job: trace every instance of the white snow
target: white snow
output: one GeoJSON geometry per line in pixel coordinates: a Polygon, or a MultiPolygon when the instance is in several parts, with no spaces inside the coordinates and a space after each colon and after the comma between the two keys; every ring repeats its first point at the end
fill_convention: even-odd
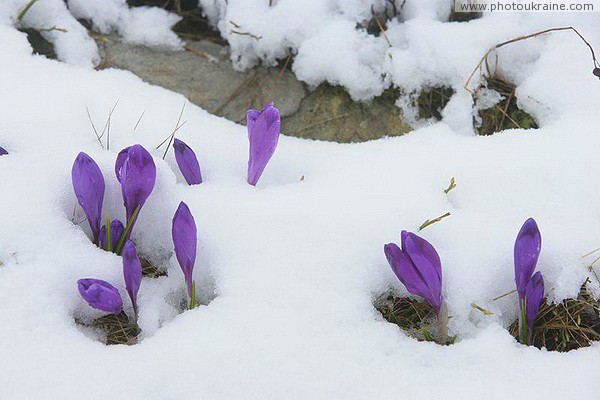
{"type": "Polygon", "coordinates": [[[182,43],[170,28],[181,18],[162,9],[146,7],[128,8],[125,0],[70,0],[66,3],[62,0],[39,0],[25,13],[20,21],[17,18],[30,0],[1,0],[0,5],[0,24],[42,30],[42,35],[53,44],[58,58],[70,64],[89,68],[98,64],[100,60],[96,43],[88,34],[87,29],[76,20],[83,19],[91,21],[95,29],[104,34],[116,31],[125,41],[149,46],[178,49],[182,43]],[[48,30],[55,27],[62,30],[48,30]]]}
{"type": "MultiPolygon", "coordinates": [[[[499,68],[517,82],[521,104],[539,119],[541,130],[509,130],[490,137],[475,136],[471,125],[473,105],[468,92],[458,92],[444,113],[444,119],[401,137],[348,145],[284,138],[256,188],[245,183],[248,146],[245,128],[187,104],[183,118],[188,122],[177,134],[198,153],[205,183],[190,188],[184,184],[171,153],[162,161],[162,150],[153,150],[173,129],[185,98],[145,83],[127,71],[90,69],[95,51],[85,32],[71,30],[56,43],[68,64],[33,56],[25,35],[14,28],[14,17],[23,2],[0,3],[0,145],[11,153],[0,158],[0,394],[1,399],[367,399],[551,399],[596,398],[600,346],[560,354],[519,345],[505,329],[518,315],[514,296],[491,301],[514,288],[512,250],[515,236],[526,217],[535,216],[544,239],[538,269],[543,272],[550,300],[574,296],[589,273],[582,255],[600,245],[600,190],[595,171],[599,171],[600,82],[592,75],[588,49],[570,33],[559,33],[499,50],[499,68]],[[138,142],[154,153],[158,171],[156,188],[141,213],[133,235],[143,256],[168,269],[169,277],[143,280],[139,296],[142,341],[134,346],[103,346],[92,333],[77,326],[73,318],[91,319],[101,315],[82,302],[75,281],[86,276],[109,280],[125,294],[120,259],[93,246],[71,187],[70,168],[77,153],[84,150],[99,163],[107,182],[104,213],[116,218],[125,214],[112,166],[119,149],[138,142]],[[383,256],[383,243],[399,240],[400,229],[415,230],[425,220],[449,211],[453,215],[421,232],[440,252],[453,334],[458,335],[458,344],[446,347],[418,342],[387,322],[372,307],[374,299],[391,287],[405,295],[383,256]],[[198,224],[199,242],[195,278],[206,306],[182,313],[183,277],[174,258],[170,234],[171,217],[181,199],[187,202],[198,224]],[[100,130],[115,101],[119,101],[111,120],[110,150],[101,149],[92,130],[85,107],[100,130]],[[442,192],[453,175],[459,185],[447,196],[442,192]],[[487,318],[470,306],[473,302],[495,313],[487,318]]],[[[341,1],[280,1],[269,10],[260,1],[229,1],[229,6],[209,15],[226,15],[218,25],[232,17],[242,28],[265,37],[256,43],[239,35],[229,41],[247,65],[286,56],[286,46],[297,46],[296,72],[314,85],[323,78],[345,85],[358,97],[376,94],[391,82],[412,91],[443,82],[459,88],[485,51],[494,43],[550,26],[573,24],[598,48],[600,35],[594,15],[493,14],[468,23],[444,23],[436,1],[390,27],[391,50],[384,41],[350,29],[349,21],[363,19],[370,2],[354,1],[341,13],[341,1]],[[287,19],[266,30],[268,13],[287,19]],[[349,60],[355,63],[344,68],[332,64],[349,60]],[[344,59],[327,61],[325,52],[344,59]],[[367,55],[381,54],[380,65],[367,55]],[[383,67],[388,75],[377,80],[383,67]],[[332,43],[317,40],[329,36],[332,43]]],[[[41,27],[59,21],[77,26],[60,1],[42,0],[29,11],[27,25],[41,27]]],[[[114,28],[114,20],[103,17],[94,24],[114,28]]],[[[593,292],[600,294],[599,283],[592,278],[593,292]]]]}

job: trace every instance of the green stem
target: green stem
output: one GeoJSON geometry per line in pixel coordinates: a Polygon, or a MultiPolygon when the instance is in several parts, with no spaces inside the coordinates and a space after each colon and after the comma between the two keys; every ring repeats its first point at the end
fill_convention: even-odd
{"type": "Polygon", "coordinates": [[[522,344],[529,345],[529,337],[527,325],[526,304],[525,298],[520,303],[520,308],[519,327],[519,331],[520,341],[522,344]]]}
{"type": "Polygon", "coordinates": [[[195,308],[196,287],[195,281],[193,281],[192,284],[192,291],[190,299],[189,308],[190,310],[195,308]]]}
{"type": "Polygon", "coordinates": [[[129,235],[130,231],[131,231],[136,219],[140,209],[140,205],[138,205],[135,209],[132,215],[128,221],[125,229],[119,241],[115,250],[115,254],[121,255],[126,239],[129,235]]]}
{"type": "Polygon", "coordinates": [[[106,251],[111,252],[113,251],[112,246],[112,236],[111,227],[110,222],[111,224],[110,216],[107,216],[106,223],[106,251]]]}
{"type": "Polygon", "coordinates": [[[38,0],[30,0],[19,14],[18,13],[17,20],[20,21],[21,21],[25,15],[29,10],[38,0]]]}

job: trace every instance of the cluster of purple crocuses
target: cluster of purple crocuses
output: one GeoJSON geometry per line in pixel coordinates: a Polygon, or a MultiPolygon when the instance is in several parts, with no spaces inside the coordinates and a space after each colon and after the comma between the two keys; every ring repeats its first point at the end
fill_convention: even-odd
{"type": "MultiPolygon", "coordinates": [[[[156,179],[156,167],[152,156],[142,145],[136,144],[122,150],[117,156],[115,167],[115,174],[121,188],[125,210],[125,225],[118,219],[106,218],[106,223],[102,225],[102,210],[105,188],[105,182],[100,168],[92,158],[83,152],[78,155],[72,168],[72,182],[77,199],[85,214],[91,229],[93,243],[105,250],[121,255],[123,259],[123,271],[126,289],[131,301],[136,322],[138,317],[137,294],[141,284],[142,272],[141,263],[134,244],[130,239],[133,228],[139,216],[140,211],[153,190],[156,179]]],[[[247,125],[250,148],[248,166],[247,182],[255,186],[276,149],[280,132],[280,114],[271,101],[261,110],[250,109],[247,114],[247,125]]],[[[191,309],[195,307],[196,286],[192,276],[196,258],[197,246],[197,229],[195,221],[187,204],[181,201],[172,221],[172,236],[176,258],[183,272],[191,309]]],[[[92,307],[117,315],[122,312],[123,302],[118,290],[108,282],[99,279],[87,278],[78,280],[78,288],[81,295],[92,307]]],[[[176,162],[188,185],[202,184],[202,176],[198,160],[194,151],[185,143],[175,137],[173,144],[176,162]]]]}
{"type": "MultiPolygon", "coordinates": [[[[409,293],[422,297],[430,304],[437,314],[437,343],[446,343],[448,339],[448,317],[447,308],[442,293],[442,273],[440,257],[434,247],[426,240],[410,232],[401,231],[401,247],[394,243],[389,243],[384,246],[384,253],[394,273],[404,285],[409,293]]],[[[541,237],[537,224],[533,218],[529,218],[524,224],[518,233],[514,248],[514,257],[515,279],[519,300],[519,340],[524,344],[531,344],[533,324],[536,318],[544,296],[544,284],[541,272],[534,272],[541,249],[541,237]]]]}

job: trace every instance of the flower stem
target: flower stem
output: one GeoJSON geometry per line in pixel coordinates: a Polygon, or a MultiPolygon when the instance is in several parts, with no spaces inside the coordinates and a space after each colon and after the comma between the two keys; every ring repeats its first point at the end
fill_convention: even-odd
{"type": "Polygon", "coordinates": [[[135,209],[132,215],[128,221],[125,229],[119,241],[115,250],[115,254],[121,255],[125,242],[131,231],[136,219],[140,209],[140,205],[138,205],[135,209]]]}
{"type": "Polygon", "coordinates": [[[189,308],[190,310],[194,308],[196,308],[195,307],[196,287],[195,282],[194,280],[192,283],[192,292],[190,298],[189,308]]]}
{"type": "Polygon", "coordinates": [[[444,300],[441,305],[440,310],[437,316],[437,342],[440,344],[446,344],[448,340],[448,311],[447,306],[444,300]]]}
{"type": "Polygon", "coordinates": [[[112,237],[110,216],[107,216],[106,223],[106,251],[111,252],[113,251],[112,246],[112,237]]]}
{"type": "Polygon", "coordinates": [[[524,298],[520,301],[520,305],[519,328],[519,339],[522,344],[529,345],[529,335],[527,326],[526,303],[524,298]]]}

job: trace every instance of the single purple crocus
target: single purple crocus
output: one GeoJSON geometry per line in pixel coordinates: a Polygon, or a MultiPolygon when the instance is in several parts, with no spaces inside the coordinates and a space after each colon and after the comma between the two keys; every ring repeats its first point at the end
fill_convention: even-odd
{"type": "Polygon", "coordinates": [[[249,141],[250,145],[247,178],[247,182],[251,185],[255,186],[260,178],[266,166],[274,153],[278,143],[281,126],[281,119],[279,110],[273,106],[273,102],[268,102],[261,111],[253,109],[247,110],[247,125],[249,141]]]}
{"type": "Polygon", "coordinates": [[[438,254],[432,245],[424,239],[410,232],[401,231],[401,248],[394,243],[389,243],[384,246],[384,251],[391,267],[396,275],[410,293],[422,297],[439,313],[443,300],[441,292],[442,282],[441,262],[438,254]]]}
{"type": "Polygon", "coordinates": [[[435,248],[426,240],[410,232],[401,231],[401,249],[396,243],[389,243],[384,246],[385,255],[393,271],[406,288],[409,293],[423,297],[433,308],[437,314],[438,330],[438,342],[443,343],[447,342],[448,326],[448,319],[447,308],[441,292],[442,288],[442,280],[441,261],[435,248]]]}
{"type": "Polygon", "coordinates": [[[7,155],[8,155],[8,152],[2,147],[0,147],[0,156],[7,155]]]}
{"type": "Polygon", "coordinates": [[[177,164],[188,185],[194,185],[202,183],[202,177],[200,167],[195,152],[185,143],[179,139],[175,138],[173,142],[173,147],[177,164]]]}
{"type": "Polygon", "coordinates": [[[77,281],[79,293],[82,297],[91,307],[117,315],[121,313],[123,302],[118,290],[108,282],[98,279],[89,278],[85,279],[81,279],[77,281]]]}
{"type": "Polygon", "coordinates": [[[141,284],[142,274],[142,270],[141,263],[138,257],[135,246],[130,240],[127,240],[124,246],[122,255],[123,259],[123,267],[124,279],[126,286],[126,290],[130,298],[132,303],[136,321],[138,316],[137,295],[141,284]]]}
{"type": "Polygon", "coordinates": [[[517,236],[514,247],[514,257],[515,279],[518,294],[521,301],[525,298],[525,293],[526,287],[530,280],[535,269],[541,248],[541,236],[536,221],[532,218],[528,218],[521,228],[517,236]]]}
{"type": "MultiPolygon", "coordinates": [[[[111,221],[110,225],[111,229],[111,250],[115,251],[118,243],[125,229],[123,224],[120,220],[116,219],[111,221]]],[[[100,230],[99,239],[99,247],[105,250],[108,250],[107,243],[107,234],[106,225],[103,225],[100,230]]]]}
{"type": "Polygon", "coordinates": [[[544,281],[541,272],[538,271],[533,275],[526,288],[526,312],[529,341],[531,343],[533,325],[544,297],[544,281]]]}
{"type": "Polygon", "coordinates": [[[98,242],[101,220],[101,216],[105,185],[104,179],[101,170],[93,159],[81,151],[76,158],[72,168],[72,180],[73,186],[78,202],[82,208],[87,218],[91,228],[93,236],[93,241],[96,245],[98,242]]]}
{"type": "Polygon", "coordinates": [[[187,288],[188,294],[190,298],[190,308],[193,308],[194,300],[194,284],[192,275],[196,257],[197,247],[197,229],[195,221],[186,203],[181,202],[173,218],[172,225],[172,235],[176,257],[183,272],[187,288]]]}
{"type": "MultiPolygon", "coordinates": [[[[117,177],[121,178],[122,193],[126,212],[126,219],[128,224],[133,223],[131,219],[136,209],[142,207],[153,190],[156,178],[156,168],[152,156],[145,148],[138,144],[130,147],[127,151],[127,155],[122,165],[117,173],[117,177]]],[[[120,162],[118,156],[117,163],[120,162]]]]}
{"type": "Polygon", "coordinates": [[[521,228],[517,236],[514,247],[514,261],[515,281],[519,298],[519,306],[520,310],[519,319],[519,336],[522,343],[529,344],[532,333],[533,324],[544,295],[544,285],[542,276],[540,272],[534,273],[541,249],[541,236],[537,224],[533,218],[528,218],[521,228]]]}

